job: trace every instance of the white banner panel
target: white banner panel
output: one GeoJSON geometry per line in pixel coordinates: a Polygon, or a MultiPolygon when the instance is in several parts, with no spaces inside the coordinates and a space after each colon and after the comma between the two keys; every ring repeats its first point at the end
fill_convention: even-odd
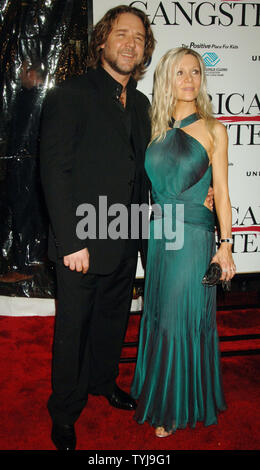
{"type": "MultiPolygon", "coordinates": [[[[238,273],[260,272],[260,108],[260,1],[223,1],[219,0],[205,1],[200,0],[194,1],[150,0],[122,2],[142,9],[149,16],[157,43],[153,59],[145,76],[137,87],[151,99],[154,69],[161,56],[169,49],[182,46],[191,48],[202,54],[207,69],[208,89],[213,101],[215,115],[226,125],[229,136],[229,185],[233,216],[234,257],[238,273]]],[[[120,2],[109,0],[105,2],[93,0],[94,24],[98,21],[108,9],[117,6],[120,2]]]]}

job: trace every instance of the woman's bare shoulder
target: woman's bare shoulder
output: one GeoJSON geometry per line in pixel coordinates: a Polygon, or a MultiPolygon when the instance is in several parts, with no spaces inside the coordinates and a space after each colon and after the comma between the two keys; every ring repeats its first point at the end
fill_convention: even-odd
{"type": "Polygon", "coordinates": [[[227,138],[227,131],[226,126],[217,119],[214,119],[213,125],[214,133],[217,138],[227,138]]]}

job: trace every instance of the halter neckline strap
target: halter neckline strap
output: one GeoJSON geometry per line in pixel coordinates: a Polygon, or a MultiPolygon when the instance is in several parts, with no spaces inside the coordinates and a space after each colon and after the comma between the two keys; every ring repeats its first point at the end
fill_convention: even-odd
{"type": "Polygon", "coordinates": [[[169,124],[169,127],[174,128],[180,128],[185,127],[200,119],[200,116],[196,113],[194,113],[190,115],[181,120],[177,121],[176,122],[173,116],[169,124]]]}

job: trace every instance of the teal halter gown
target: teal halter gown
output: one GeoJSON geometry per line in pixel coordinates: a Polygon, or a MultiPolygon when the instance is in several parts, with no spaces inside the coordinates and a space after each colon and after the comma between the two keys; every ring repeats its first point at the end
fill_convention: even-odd
{"type": "Polygon", "coordinates": [[[179,127],[168,130],[165,139],[159,142],[153,141],[146,151],[145,168],[152,184],[152,202],[159,208],[151,218],[144,300],[144,308],[141,321],[138,354],[135,374],[130,393],[138,401],[135,417],[138,423],[148,422],[153,426],[163,426],[168,431],[184,428],[188,425],[195,427],[197,421],[202,421],[206,426],[217,423],[217,414],[226,408],[222,385],[216,317],[216,288],[202,286],[202,278],[215,252],[215,216],[204,204],[212,178],[212,171],[206,149],[195,139],[182,129],[199,119],[198,114],[193,114],[180,121],[179,127]],[[176,208],[184,208],[184,218],[182,212],[176,208]],[[173,230],[169,233],[169,225],[173,230]]]}

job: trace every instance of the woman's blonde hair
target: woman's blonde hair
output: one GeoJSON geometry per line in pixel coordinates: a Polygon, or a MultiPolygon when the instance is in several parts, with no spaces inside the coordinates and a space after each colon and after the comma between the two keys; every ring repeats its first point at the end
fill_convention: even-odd
{"type": "Polygon", "coordinates": [[[164,139],[172,117],[176,103],[175,80],[178,66],[184,55],[190,54],[197,58],[200,67],[201,79],[201,84],[199,93],[196,102],[197,112],[202,119],[205,119],[211,138],[214,139],[213,126],[215,119],[213,116],[212,106],[207,90],[205,67],[202,57],[195,51],[188,48],[175,48],[170,50],[162,56],[155,70],[154,77],[153,99],[151,109],[151,122],[152,128],[151,137],[151,141],[155,139],[159,141],[164,139]]]}

